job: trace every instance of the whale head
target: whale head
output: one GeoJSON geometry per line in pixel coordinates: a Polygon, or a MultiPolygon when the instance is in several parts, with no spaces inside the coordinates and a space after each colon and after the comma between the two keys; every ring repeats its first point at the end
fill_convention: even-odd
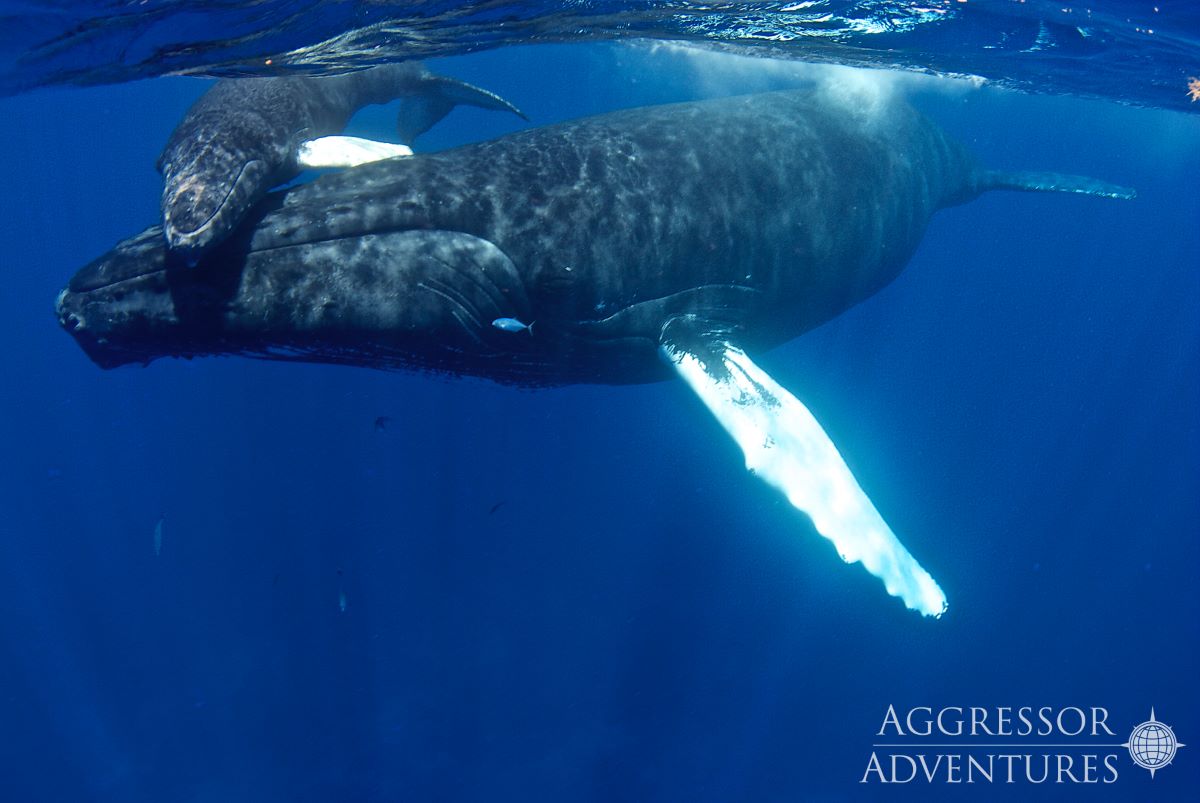
{"type": "Polygon", "coordinates": [[[206,113],[191,117],[175,131],[159,159],[158,166],[163,176],[161,203],[164,236],[169,248],[186,258],[194,260],[229,236],[250,209],[275,184],[295,173],[293,140],[275,133],[271,122],[251,110],[237,115],[206,113]]]}
{"type": "Polygon", "coordinates": [[[407,231],[334,238],[295,246],[255,249],[244,232],[226,241],[192,265],[164,245],[161,229],[156,226],[117,245],[113,250],[79,270],[59,296],[55,310],[60,323],[97,366],[108,369],[128,364],[147,364],[159,358],[225,355],[478,375],[520,383],[547,370],[551,340],[498,330],[491,322],[506,317],[532,320],[530,304],[519,274],[509,257],[491,242],[456,231],[407,231]]]}
{"type": "Polygon", "coordinates": [[[146,364],[162,355],[188,357],[212,352],[214,346],[197,326],[186,325],[181,317],[188,309],[197,310],[205,306],[201,292],[206,286],[212,303],[216,305],[221,288],[217,273],[207,269],[202,280],[186,282],[188,272],[196,270],[166,248],[160,227],[154,227],[123,242],[110,252],[79,270],[57,297],[55,310],[60,324],[96,364],[107,369],[133,363],[146,364]],[[180,283],[190,286],[190,291],[177,292],[180,283]]]}

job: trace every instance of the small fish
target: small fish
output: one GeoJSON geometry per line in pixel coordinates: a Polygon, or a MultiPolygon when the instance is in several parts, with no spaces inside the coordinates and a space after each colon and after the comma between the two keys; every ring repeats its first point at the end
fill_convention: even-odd
{"type": "Polygon", "coordinates": [[[338,608],[340,613],[346,613],[347,601],[343,582],[344,573],[342,569],[338,568],[336,571],[338,579],[338,608]]]}
{"type": "Polygon", "coordinates": [[[489,511],[488,515],[495,514],[500,508],[506,504],[506,500],[501,500],[493,505],[489,511]]]}
{"type": "Polygon", "coordinates": [[[380,416],[375,419],[374,426],[374,432],[381,432],[386,431],[393,418],[389,416],[380,416]]]}
{"type": "Polygon", "coordinates": [[[526,324],[514,318],[509,318],[508,317],[495,319],[492,323],[493,326],[504,331],[515,333],[523,330],[528,331],[531,336],[534,334],[532,329],[534,322],[526,324]]]}
{"type": "Polygon", "coordinates": [[[154,553],[157,557],[161,555],[163,535],[164,531],[165,514],[159,516],[159,518],[155,526],[153,536],[154,553]]]}

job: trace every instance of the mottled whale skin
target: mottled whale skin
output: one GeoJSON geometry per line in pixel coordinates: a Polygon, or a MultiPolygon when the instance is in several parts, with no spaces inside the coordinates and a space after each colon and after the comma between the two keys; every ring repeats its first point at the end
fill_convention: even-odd
{"type": "Polygon", "coordinates": [[[937,618],[948,608],[944,591],[890,530],[811,411],[752,362],[748,353],[792,339],[868,297],[898,276],[936,210],[994,188],[1064,191],[1127,198],[1130,192],[1089,179],[1043,174],[999,174],[980,169],[966,151],[904,103],[844,103],[820,92],[785,92],[625,111],[520,133],[447,152],[368,164],[265,198],[232,236],[188,270],[153,227],[80,270],[58,299],[58,318],[97,364],[106,367],[170,356],[229,354],[388,368],[415,368],[528,385],[643,382],[677,373],[742,448],[748,469],[783,492],[846,562],[859,562],[912,610],[937,618]]]}
{"type": "Polygon", "coordinates": [[[220,80],[192,106],[170,137],[157,165],[165,180],[161,203],[164,233],[169,246],[193,259],[221,241],[236,227],[247,210],[270,189],[293,178],[299,171],[296,155],[302,142],[338,133],[361,107],[402,98],[397,131],[406,145],[442,118],[458,102],[525,115],[498,96],[463,82],[432,74],[416,62],[381,66],[337,76],[248,78],[220,80]]]}
{"type": "Polygon", "coordinates": [[[667,375],[657,352],[664,326],[683,315],[698,316],[756,350],[796,337],[873,294],[896,277],[916,247],[933,212],[997,186],[1106,193],[1104,186],[1052,176],[1014,177],[981,170],[967,152],[904,102],[892,102],[864,111],[812,91],[790,91],[635,109],[520,132],[456,150],[368,164],[266,198],[231,239],[185,272],[165,247],[155,227],[80,270],[59,302],[60,318],[97,364],[107,367],[168,356],[227,354],[441,371],[530,385],[642,382],[667,375]],[[538,322],[536,337],[516,337],[489,324],[502,317],[538,322]]]}

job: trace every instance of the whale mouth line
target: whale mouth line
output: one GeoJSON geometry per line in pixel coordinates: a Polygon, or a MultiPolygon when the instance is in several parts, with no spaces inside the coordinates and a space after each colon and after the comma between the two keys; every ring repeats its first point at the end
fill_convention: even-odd
{"type": "MultiPolygon", "coordinates": [[[[185,255],[167,247],[164,261],[150,264],[143,271],[113,276],[100,282],[93,278],[84,285],[78,282],[78,276],[68,287],[72,293],[84,293],[111,289],[125,283],[182,270],[190,272],[204,270],[205,259],[192,264],[185,255]]],[[[371,231],[337,234],[298,239],[283,243],[254,247],[250,253],[261,255],[291,249],[366,237],[374,238],[403,233],[424,233],[436,230],[402,226],[394,226],[371,231]]],[[[139,237],[139,242],[130,244],[136,247],[145,244],[139,237]]],[[[147,231],[142,237],[156,231],[156,227],[147,231]]],[[[453,267],[445,262],[447,268],[453,267]]]]}
{"type": "Polygon", "coordinates": [[[78,295],[117,288],[121,285],[154,276],[158,274],[165,274],[173,268],[163,267],[157,267],[143,273],[118,277],[112,279],[102,284],[95,284],[89,285],[86,289],[70,290],[72,294],[78,295]]]}

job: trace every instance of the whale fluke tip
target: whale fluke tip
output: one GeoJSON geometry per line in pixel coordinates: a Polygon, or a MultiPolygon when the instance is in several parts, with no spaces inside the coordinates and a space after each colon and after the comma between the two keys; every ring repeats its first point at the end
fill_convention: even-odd
{"type": "Polygon", "coordinates": [[[489,110],[509,112],[528,122],[528,118],[520,109],[495,93],[456,79],[431,75],[422,86],[423,92],[401,97],[397,123],[397,129],[402,143],[409,144],[443,118],[455,105],[470,105],[489,110]]]}

